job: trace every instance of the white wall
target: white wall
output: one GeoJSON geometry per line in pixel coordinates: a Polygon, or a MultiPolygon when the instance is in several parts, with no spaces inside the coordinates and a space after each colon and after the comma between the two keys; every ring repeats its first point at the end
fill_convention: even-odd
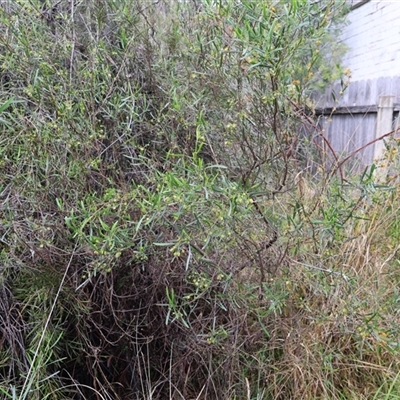
{"type": "Polygon", "coordinates": [[[400,76],[400,1],[384,1],[377,0],[370,1],[351,11],[348,16],[348,24],[343,28],[342,39],[345,44],[349,47],[348,51],[343,60],[342,66],[351,68],[352,74],[352,81],[392,76],[400,76]]]}
{"type": "MultiPolygon", "coordinates": [[[[322,114],[319,122],[324,131],[324,135],[338,154],[342,152],[350,153],[362,148],[356,155],[354,160],[358,158],[360,165],[370,165],[377,156],[381,154],[383,146],[382,140],[367,146],[365,145],[382,135],[381,128],[377,129],[377,117],[381,96],[393,96],[394,113],[386,122],[391,125],[393,116],[398,115],[400,108],[400,0],[395,1],[373,0],[366,2],[362,0],[345,0],[350,4],[358,7],[349,12],[347,19],[347,25],[342,28],[342,33],[338,39],[347,45],[348,51],[342,61],[342,68],[350,68],[352,75],[349,87],[340,95],[342,88],[339,82],[334,83],[322,93],[315,96],[318,116],[322,114]]],[[[390,127],[384,130],[391,131],[390,127]]]]}

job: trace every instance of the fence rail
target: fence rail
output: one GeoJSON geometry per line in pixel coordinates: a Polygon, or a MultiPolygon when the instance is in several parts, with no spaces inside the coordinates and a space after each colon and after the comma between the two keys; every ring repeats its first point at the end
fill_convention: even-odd
{"type": "Polygon", "coordinates": [[[383,140],[376,140],[399,126],[400,98],[400,77],[389,77],[372,80],[353,82],[344,93],[340,95],[341,88],[339,84],[327,89],[325,93],[316,98],[317,105],[316,113],[319,118],[319,125],[324,130],[324,134],[336,153],[343,156],[353,153],[358,149],[362,149],[351,160],[351,167],[358,170],[370,165],[377,159],[381,158],[385,148],[383,140]],[[374,143],[369,146],[364,146],[369,143],[374,143]]]}

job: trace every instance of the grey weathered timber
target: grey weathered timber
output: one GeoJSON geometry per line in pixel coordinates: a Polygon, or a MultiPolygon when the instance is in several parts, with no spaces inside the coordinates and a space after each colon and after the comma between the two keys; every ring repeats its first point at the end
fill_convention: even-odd
{"type": "MultiPolygon", "coordinates": [[[[393,112],[393,106],[394,96],[380,96],[379,101],[377,116],[376,135],[377,138],[381,137],[392,130],[393,112]]],[[[374,160],[377,161],[383,157],[385,148],[383,140],[375,142],[374,149],[374,160]]],[[[387,168],[385,164],[378,163],[379,167],[376,172],[376,177],[377,181],[384,181],[387,174],[387,168]]]]}
{"type": "Polygon", "coordinates": [[[340,84],[336,84],[326,90],[323,94],[315,95],[316,107],[315,111],[319,119],[319,125],[323,130],[325,136],[339,157],[343,157],[360,149],[345,166],[354,170],[358,170],[372,164],[376,158],[381,157],[384,147],[384,140],[373,141],[394,129],[394,121],[399,114],[400,106],[400,77],[387,77],[370,80],[352,82],[343,93],[340,84]],[[365,147],[368,143],[372,143],[365,147]]]}
{"type": "MultiPolygon", "coordinates": [[[[393,106],[394,96],[381,96],[379,99],[378,111],[377,113],[376,136],[377,138],[384,135],[392,130],[393,110],[393,106]]],[[[378,159],[382,157],[384,150],[384,144],[382,140],[376,142],[374,150],[374,159],[378,159]]]]}

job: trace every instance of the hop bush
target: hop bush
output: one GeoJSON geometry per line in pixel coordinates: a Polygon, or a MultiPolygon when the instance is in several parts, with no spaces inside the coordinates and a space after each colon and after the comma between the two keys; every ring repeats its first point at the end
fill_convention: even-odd
{"type": "MultiPolygon", "coordinates": [[[[71,2],[9,0],[0,6],[1,77],[0,202],[1,295],[0,310],[0,392],[3,399],[134,399],[333,398],[378,388],[397,364],[392,339],[397,331],[395,316],[385,318],[394,303],[392,286],[372,272],[367,256],[356,257],[355,247],[364,245],[388,255],[375,245],[373,229],[364,213],[390,201],[389,191],[376,192],[367,175],[346,186],[331,177],[316,183],[308,173],[319,160],[321,137],[313,120],[310,93],[326,82],[326,71],[332,71],[332,36],[328,27],[344,13],[344,5],[333,1],[248,1],[152,2],[127,0],[71,2]],[[376,303],[361,282],[366,273],[381,289],[381,304],[376,303]]],[[[398,225],[390,225],[393,239],[398,225]]],[[[391,219],[381,213],[383,225],[391,219]]]]}

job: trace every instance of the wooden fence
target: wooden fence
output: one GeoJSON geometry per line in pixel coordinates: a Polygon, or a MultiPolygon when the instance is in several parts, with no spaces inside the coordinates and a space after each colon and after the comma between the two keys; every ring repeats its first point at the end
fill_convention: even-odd
{"type": "Polygon", "coordinates": [[[399,124],[400,96],[400,76],[352,82],[344,92],[340,95],[341,85],[337,84],[326,90],[323,95],[316,96],[317,107],[315,112],[319,118],[319,123],[324,132],[326,138],[338,156],[343,157],[350,154],[355,153],[349,162],[353,170],[360,170],[371,164],[377,159],[381,158],[385,149],[384,140],[375,140],[398,128],[399,124]]]}

